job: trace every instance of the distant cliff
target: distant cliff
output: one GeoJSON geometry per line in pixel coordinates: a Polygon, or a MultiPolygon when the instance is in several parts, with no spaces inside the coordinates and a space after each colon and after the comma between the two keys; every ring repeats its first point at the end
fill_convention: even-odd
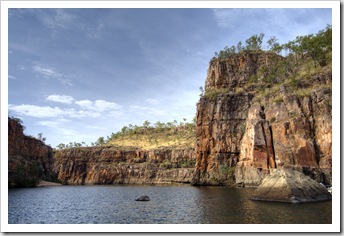
{"type": "Polygon", "coordinates": [[[35,138],[24,135],[23,130],[23,126],[19,119],[12,118],[8,118],[8,176],[9,186],[35,186],[40,178],[47,179],[51,178],[51,170],[53,161],[52,154],[52,148],[46,145],[41,141],[35,138]]]}
{"type": "Polygon", "coordinates": [[[98,147],[85,147],[64,149],[56,152],[54,156],[54,163],[53,172],[62,183],[70,185],[97,184],[139,184],[162,183],[190,183],[193,177],[195,161],[194,149],[167,149],[167,148],[151,150],[150,151],[127,147],[125,149],[112,146],[100,146],[98,147]]]}
{"type": "Polygon", "coordinates": [[[298,170],[318,181],[327,184],[332,184],[332,104],[331,100],[332,92],[331,85],[332,81],[331,66],[315,68],[306,63],[293,67],[294,64],[272,52],[254,51],[244,51],[225,59],[211,59],[205,84],[205,93],[200,99],[197,106],[196,125],[197,140],[196,151],[196,165],[193,185],[259,185],[270,169],[282,167],[298,170]]]}

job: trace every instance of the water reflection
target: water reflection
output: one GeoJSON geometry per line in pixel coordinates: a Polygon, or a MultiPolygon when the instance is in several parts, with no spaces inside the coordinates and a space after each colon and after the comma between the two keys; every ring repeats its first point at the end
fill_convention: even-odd
{"type": "Polygon", "coordinates": [[[193,224],[197,223],[208,224],[272,224],[295,223],[299,224],[306,223],[331,223],[332,215],[332,201],[318,203],[292,204],[265,202],[259,202],[248,200],[254,190],[249,188],[238,189],[223,187],[194,187],[185,185],[181,186],[122,186],[67,186],[21,189],[9,189],[9,223],[35,223],[39,224],[52,223],[80,224],[85,223],[120,224],[124,223],[149,224],[163,223],[174,224],[193,224]],[[142,195],[148,195],[152,201],[146,202],[138,202],[133,200],[142,195]]]}

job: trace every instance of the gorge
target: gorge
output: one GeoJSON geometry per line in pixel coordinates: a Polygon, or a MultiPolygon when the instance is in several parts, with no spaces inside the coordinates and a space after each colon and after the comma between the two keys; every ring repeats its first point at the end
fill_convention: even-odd
{"type": "Polygon", "coordinates": [[[259,186],[272,169],[280,168],[294,170],[328,186],[332,185],[332,126],[331,85],[332,79],[331,64],[316,70],[308,68],[308,74],[300,69],[290,68],[287,59],[272,52],[256,51],[244,51],[226,58],[213,58],[210,62],[205,83],[205,90],[197,105],[196,126],[194,147],[175,148],[163,147],[147,150],[134,147],[101,146],[68,148],[53,151],[41,141],[23,134],[23,126],[15,119],[9,117],[9,186],[34,186],[38,179],[53,179],[67,185],[122,184],[186,183],[196,185],[259,186]]]}

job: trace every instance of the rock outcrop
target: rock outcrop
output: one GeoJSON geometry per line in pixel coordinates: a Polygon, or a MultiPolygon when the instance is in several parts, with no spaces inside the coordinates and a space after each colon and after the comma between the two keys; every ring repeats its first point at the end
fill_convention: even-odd
{"type": "Polygon", "coordinates": [[[197,138],[195,175],[192,184],[197,185],[223,185],[258,186],[269,173],[271,169],[282,167],[297,170],[324,184],[332,185],[331,169],[332,165],[332,118],[331,85],[332,77],[331,70],[325,70],[307,77],[307,83],[301,83],[294,87],[305,94],[296,93],[293,86],[283,81],[289,77],[284,75],[270,78],[269,85],[259,87],[255,84],[265,79],[267,71],[279,62],[283,63],[285,59],[273,53],[260,51],[256,52],[246,51],[226,59],[213,59],[210,63],[205,84],[205,94],[201,97],[197,106],[196,125],[197,138]]]}
{"type": "Polygon", "coordinates": [[[55,153],[54,158],[54,165],[53,172],[56,173],[57,177],[62,183],[70,185],[109,184],[130,184],[171,183],[175,182],[182,183],[190,183],[193,176],[195,161],[194,149],[178,149],[180,150],[164,149],[150,150],[150,151],[131,148],[122,149],[111,146],[102,146],[98,147],[88,147],[64,149],[55,153]]]}
{"type": "Polygon", "coordinates": [[[279,168],[271,171],[271,172],[268,176],[264,178],[261,185],[255,190],[252,200],[266,201],[287,202],[293,203],[323,201],[332,199],[332,196],[325,187],[309,177],[298,171],[293,170],[289,169],[279,168]]]}
{"type": "Polygon", "coordinates": [[[24,129],[19,119],[12,118],[8,118],[8,168],[9,186],[35,186],[40,178],[51,178],[51,171],[53,162],[52,155],[52,148],[42,141],[32,137],[24,135],[23,130],[24,129]]]}

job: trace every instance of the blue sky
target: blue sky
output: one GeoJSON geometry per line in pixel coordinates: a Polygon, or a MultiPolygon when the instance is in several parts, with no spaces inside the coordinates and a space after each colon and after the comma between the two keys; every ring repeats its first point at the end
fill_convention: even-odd
{"type": "Polygon", "coordinates": [[[239,40],[243,42],[253,34],[265,33],[265,41],[271,36],[276,36],[281,44],[298,36],[315,33],[331,24],[332,9],[138,9],[32,9],[9,9],[8,52],[8,103],[9,115],[21,118],[26,126],[25,134],[36,136],[42,132],[47,144],[54,146],[60,143],[79,142],[94,142],[101,136],[105,137],[129,124],[141,125],[146,119],[153,123],[158,121],[165,122],[186,118],[190,122],[196,114],[196,104],[199,98],[199,87],[204,85],[208,64],[214,53],[227,46],[236,45],[239,40]]]}

